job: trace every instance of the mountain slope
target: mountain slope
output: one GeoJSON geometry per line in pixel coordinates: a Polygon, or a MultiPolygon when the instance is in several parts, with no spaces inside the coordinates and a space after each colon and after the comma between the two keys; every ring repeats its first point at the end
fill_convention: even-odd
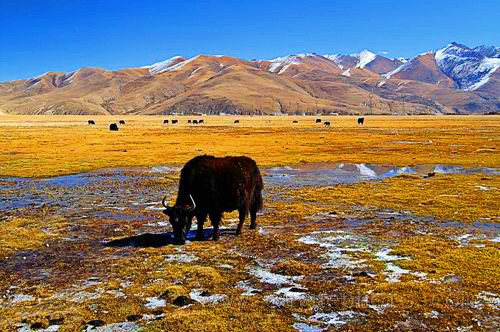
{"type": "Polygon", "coordinates": [[[425,53],[411,59],[397,68],[383,75],[385,78],[393,78],[405,80],[412,80],[452,88],[455,86],[455,82],[440,70],[434,57],[434,53],[425,53]]]}

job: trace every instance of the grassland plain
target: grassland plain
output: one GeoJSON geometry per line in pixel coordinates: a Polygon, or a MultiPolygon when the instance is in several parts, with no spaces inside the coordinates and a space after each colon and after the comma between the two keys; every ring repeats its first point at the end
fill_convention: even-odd
{"type": "Polygon", "coordinates": [[[278,166],[353,163],[406,166],[435,164],[498,168],[500,163],[497,148],[500,132],[500,116],[394,117],[368,116],[363,127],[357,125],[354,117],[320,117],[333,123],[331,129],[315,123],[314,117],[238,117],[240,124],[233,124],[235,117],[204,117],[205,126],[187,125],[187,117],[177,117],[179,125],[163,125],[163,117],[0,116],[0,195],[21,201],[36,198],[36,204],[13,206],[0,211],[0,330],[31,329],[70,331],[115,329],[156,331],[173,330],[229,331],[234,330],[282,331],[295,330],[495,330],[499,327],[500,261],[498,222],[500,180],[496,174],[437,174],[429,179],[416,174],[339,185],[290,186],[269,181],[270,168],[278,166]],[[265,174],[265,207],[259,217],[259,231],[245,230],[240,238],[233,235],[235,213],[227,214],[221,241],[194,241],[183,247],[163,246],[156,248],[147,246],[110,248],[102,245],[109,240],[169,230],[158,206],[163,193],[175,194],[179,169],[174,167],[159,173],[150,173],[151,167],[182,164],[193,156],[205,153],[219,155],[248,155],[256,159],[265,174]],[[40,201],[40,190],[31,181],[21,190],[12,184],[14,177],[42,178],[87,172],[84,179],[105,178],[72,186],[49,185],[40,201]],[[107,125],[123,118],[126,122],[118,132],[108,132],[107,125]],[[195,301],[188,306],[179,306],[179,295],[195,301]],[[96,127],[86,125],[89,118],[96,120],[96,127]],[[118,168],[127,170],[115,176],[112,170],[118,168]],[[89,172],[104,169],[103,174],[89,172]]]}
{"type": "Polygon", "coordinates": [[[357,126],[355,117],[321,117],[333,123],[331,129],[316,123],[312,117],[238,117],[240,124],[233,124],[235,117],[203,117],[205,125],[189,125],[186,121],[197,117],[176,117],[181,122],[177,125],[163,125],[162,120],[175,117],[120,116],[6,116],[0,116],[0,175],[11,176],[51,176],[112,167],[143,166],[170,164],[182,164],[193,156],[201,154],[228,155],[250,155],[262,166],[318,162],[346,162],[397,165],[434,164],[449,164],[469,166],[498,166],[498,145],[500,126],[500,116],[475,117],[471,116],[438,116],[400,117],[377,116],[368,117],[365,126],[357,126]],[[109,124],[123,118],[127,123],[116,133],[107,130],[109,124]],[[86,121],[92,117],[98,126],[88,126],[86,121]]]}

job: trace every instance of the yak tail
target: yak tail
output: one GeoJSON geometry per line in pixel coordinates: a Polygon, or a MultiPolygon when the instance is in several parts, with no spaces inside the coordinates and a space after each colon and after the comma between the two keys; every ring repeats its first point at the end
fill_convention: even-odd
{"type": "Polygon", "coordinates": [[[257,175],[256,177],[257,181],[252,198],[251,207],[255,210],[257,211],[263,208],[263,200],[262,196],[263,184],[261,175],[258,169],[256,171],[257,175]]]}
{"type": "Polygon", "coordinates": [[[253,210],[257,211],[263,208],[263,202],[262,195],[261,191],[256,189],[254,193],[253,198],[252,204],[253,210]]]}

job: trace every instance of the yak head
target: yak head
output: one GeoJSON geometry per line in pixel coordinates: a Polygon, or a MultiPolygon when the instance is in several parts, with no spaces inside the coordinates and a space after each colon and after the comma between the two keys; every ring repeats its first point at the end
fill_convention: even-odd
{"type": "Polygon", "coordinates": [[[171,207],[166,204],[166,197],[162,200],[162,204],[165,208],[164,213],[169,216],[169,221],[172,226],[174,235],[174,244],[178,244],[183,245],[186,241],[187,235],[191,228],[192,213],[196,207],[195,201],[191,195],[190,196],[193,205],[184,206],[176,205],[171,207]]]}

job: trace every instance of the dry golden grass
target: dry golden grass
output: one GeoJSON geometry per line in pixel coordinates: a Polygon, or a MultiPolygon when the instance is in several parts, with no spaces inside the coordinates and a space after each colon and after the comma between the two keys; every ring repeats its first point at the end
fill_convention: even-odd
{"type": "Polygon", "coordinates": [[[0,116],[0,175],[45,177],[111,167],[181,164],[198,154],[231,155],[250,155],[262,166],[292,164],[306,162],[350,162],[398,165],[433,164],[456,164],[468,166],[498,166],[497,146],[500,130],[500,117],[451,116],[433,117],[398,117],[378,116],[366,117],[365,127],[357,126],[355,117],[321,116],[333,123],[330,129],[314,123],[315,117],[237,117],[241,124],[233,124],[235,117],[203,117],[206,123],[202,126],[190,126],[186,120],[201,117],[93,116],[0,116]],[[127,122],[117,133],[108,131],[108,124],[123,119],[127,122]],[[162,125],[162,119],[180,119],[179,125],[162,125]],[[88,126],[86,121],[91,118],[97,121],[97,127],[88,126]],[[402,141],[409,141],[432,144],[393,144],[402,141]]]}
{"type": "MultiPolygon", "coordinates": [[[[489,325],[474,325],[477,319],[488,322],[497,314],[487,305],[480,311],[471,308],[481,290],[500,294],[498,244],[492,241],[477,241],[482,246],[459,246],[452,238],[459,230],[402,221],[381,222],[376,209],[409,210],[418,215],[435,217],[438,223],[444,219],[471,222],[482,219],[498,223],[499,178],[493,175],[438,175],[428,179],[415,176],[402,176],[375,182],[290,190],[278,187],[266,188],[265,212],[258,219],[259,227],[264,226],[264,233],[245,229],[241,237],[223,235],[220,241],[194,242],[180,249],[198,259],[191,262],[167,261],[166,256],[179,254],[179,247],[143,248],[104,248],[97,244],[104,240],[152,231],[141,221],[130,222],[102,220],[98,218],[81,219],[70,232],[66,219],[58,217],[58,211],[36,208],[18,211],[19,217],[9,218],[0,229],[0,270],[0,291],[6,292],[14,282],[18,288],[12,293],[33,295],[33,300],[16,303],[0,298],[0,308],[0,331],[8,331],[21,322],[46,327],[60,316],[64,318],[59,331],[81,331],[89,320],[101,319],[106,323],[125,322],[130,315],[148,315],[156,311],[145,306],[148,297],[164,299],[167,305],[158,310],[166,316],[150,323],[140,322],[149,331],[188,330],[224,331],[247,330],[286,331],[296,321],[292,313],[308,316],[316,312],[358,311],[366,315],[341,327],[346,330],[448,330],[466,326],[489,329],[489,325]],[[397,261],[397,265],[408,270],[427,273],[427,279],[421,280],[414,275],[405,275],[396,283],[387,282],[384,275],[385,263],[374,258],[373,252],[351,253],[367,262],[375,277],[357,277],[354,283],[340,282],[339,278],[352,272],[321,267],[323,249],[300,242],[298,237],[325,229],[347,230],[354,235],[369,237],[374,251],[389,244],[395,254],[410,258],[397,261]],[[276,290],[259,282],[248,273],[259,261],[274,262],[268,270],[287,276],[304,275],[303,284],[313,298],[276,308],[264,299],[276,290]],[[171,303],[179,295],[187,295],[196,288],[227,296],[223,302],[214,305],[197,303],[189,307],[178,308],[171,303]],[[22,250],[31,250],[39,255],[33,261],[51,272],[40,282],[32,282],[39,269],[20,264],[13,255],[22,250]],[[243,297],[237,283],[250,279],[262,292],[252,297],[243,297]],[[379,314],[359,300],[368,294],[372,304],[391,304],[385,313],[379,314]],[[349,218],[370,220],[370,224],[351,230],[343,222],[349,218]],[[463,283],[443,283],[442,278],[448,275],[461,276],[463,283]],[[71,299],[83,292],[98,296],[77,301],[71,299]],[[100,283],[86,287],[85,281],[95,276],[100,283]],[[424,317],[433,310],[440,313],[440,319],[424,317]],[[76,235],[76,242],[61,239],[76,235]],[[335,211],[335,218],[323,213],[335,211]],[[17,263],[27,270],[16,270],[17,263]],[[407,318],[413,325],[404,325],[407,318]]],[[[366,117],[366,125],[358,128],[354,117],[320,117],[333,122],[332,128],[315,125],[313,117],[239,117],[240,125],[233,124],[235,117],[203,117],[207,125],[197,127],[187,126],[187,117],[176,117],[182,122],[176,126],[162,124],[163,117],[0,116],[0,175],[44,177],[112,167],[182,164],[194,155],[205,153],[220,155],[250,155],[262,166],[283,165],[307,162],[352,162],[394,165],[445,164],[498,167],[497,143],[500,132],[500,117],[366,117]],[[108,132],[107,124],[123,118],[128,123],[118,132],[108,132]],[[432,144],[389,144],[395,141],[426,142],[432,144]],[[87,127],[86,120],[92,118],[99,124],[95,127],[87,127]]],[[[170,177],[144,182],[144,186],[161,184],[167,191],[175,187],[176,180],[170,177]]],[[[237,215],[226,214],[226,220],[237,215]]]]}
{"type": "Polygon", "coordinates": [[[334,205],[352,206],[357,205],[370,206],[378,208],[389,208],[397,211],[408,210],[420,216],[432,216],[442,220],[457,220],[467,222],[472,222],[482,219],[491,222],[500,222],[499,210],[500,192],[500,179],[496,176],[479,175],[437,175],[428,179],[411,175],[406,175],[388,179],[381,182],[366,182],[355,185],[339,185],[334,187],[314,188],[306,188],[288,194],[293,197],[300,197],[306,201],[313,202],[325,202],[334,205]]]}
{"type": "Polygon", "coordinates": [[[0,259],[11,255],[18,251],[22,250],[35,249],[43,245],[49,240],[58,237],[67,225],[66,221],[62,218],[54,217],[43,218],[31,217],[23,217],[19,218],[14,218],[1,223],[0,232],[0,259]]]}

